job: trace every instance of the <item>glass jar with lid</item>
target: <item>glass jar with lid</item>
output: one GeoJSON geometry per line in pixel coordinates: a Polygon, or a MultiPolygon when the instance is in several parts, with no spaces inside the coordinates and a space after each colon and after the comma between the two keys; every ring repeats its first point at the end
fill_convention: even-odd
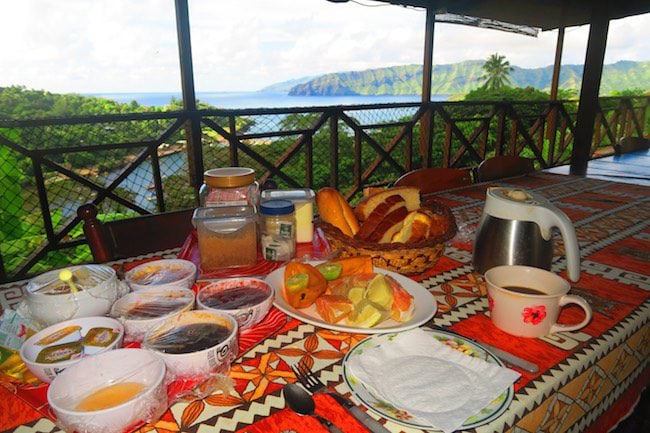
{"type": "Polygon", "coordinates": [[[204,183],[200,189],[199,194],[200,202],[202,207],[239,206],[257,206],[259,194],[259,186],[255,179],[255,172],[253,169],[244,167],[224,167],[207,170],[204,174],[204,183]]]}
{"type": "Polygon", "coordinates": [[[286,261],[290,260],[295,256],[296,240],[296,230],[295,207],[291,201],[285,200],[276,199],[264,201],[260,206],[259,210],[262,253],[264,259],[271,261],[286,261]]]}

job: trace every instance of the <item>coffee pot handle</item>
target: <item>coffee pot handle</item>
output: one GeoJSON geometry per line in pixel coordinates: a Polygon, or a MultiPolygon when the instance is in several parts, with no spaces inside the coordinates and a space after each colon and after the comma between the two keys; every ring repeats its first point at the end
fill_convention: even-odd
{"type": "Polygon", "coordinates": [[[566,214],[554,206],[549,203],[548,204],[536,207],[539,217],[536,221],[540,227],[543,236],[546,240],[550,240],[553,227],[558,227],[561,233],[565,250],[565,255],[567,262],[567,274],[570,280],[577,282],[580,278],[580,256],[578,243],[574,227],[571,221],[566,214]]]}

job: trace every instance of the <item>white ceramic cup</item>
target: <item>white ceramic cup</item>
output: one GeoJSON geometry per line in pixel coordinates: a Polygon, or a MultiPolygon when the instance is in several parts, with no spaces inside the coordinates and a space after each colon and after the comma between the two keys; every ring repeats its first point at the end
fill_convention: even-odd
{"type": "Polygon", "coordinates": [[[485,273],[485,277],[490,305],[491,319],[495,326],[512,335],[526,337],[540,337],[558,332],[578,330],[587,325],[592,317],[592,311],[586,300],[578,296],[568,295],[570,284],[559,276],[549,271],[529,266],[504,265],[491,268],[485,273]],[[568,304],[576,304],[584,310],[586,318],[578,324],[568,325],[557,324],[557,320],[563,306],[568,304]],[[514,287],[533,289],[535,293],[512,289],[514,287]]]}

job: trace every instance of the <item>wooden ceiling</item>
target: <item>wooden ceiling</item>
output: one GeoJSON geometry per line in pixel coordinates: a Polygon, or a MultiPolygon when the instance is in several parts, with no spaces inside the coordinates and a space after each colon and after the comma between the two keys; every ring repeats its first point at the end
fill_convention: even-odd
{"type": "Polygon", "coordinates": [[[590,23],[592,14],[592,8],[607,8],[609,19],[617,19],[650,12],[650,0],[619,0],[615,1],[607,0],[377,0],[388,3],[405,6],[424,7],[432,7],[436,13],[448,13],[492,19],[509,23],[540,28],[544,30],[582,25],[590,23]]]}

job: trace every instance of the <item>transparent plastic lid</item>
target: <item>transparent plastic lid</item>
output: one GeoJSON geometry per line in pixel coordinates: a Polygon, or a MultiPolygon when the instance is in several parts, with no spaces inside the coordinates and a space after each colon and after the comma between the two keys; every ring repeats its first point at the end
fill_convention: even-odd
{"type": "Polygon", "coordinates": [[[271,189],[262,191],[261,196],[262,201],[275,199],[279,199],[288,200],[293,202],[308,201],[312,201],[315,197],[315,192],[311,189],[306,188],[304,189],[289,189],[285,190],[275,189],[271,189]]]}
{"type": "MultiPolygon", "coordinates": [[[[66,268],[72,273],[72,281],[75,287],[80,291],[92,292],[97,288],[103,287],[106,282],[116,278],[116,273],[111,267],[100,265],[80,265],[66,268]]],[[[28,296],[32,294],[43,295],[67,295],[73,292],[70,284],[61,280],[59,275],[62,269],[47,272],[32,279],[28,284],[26,289],[28,296]]]]}

